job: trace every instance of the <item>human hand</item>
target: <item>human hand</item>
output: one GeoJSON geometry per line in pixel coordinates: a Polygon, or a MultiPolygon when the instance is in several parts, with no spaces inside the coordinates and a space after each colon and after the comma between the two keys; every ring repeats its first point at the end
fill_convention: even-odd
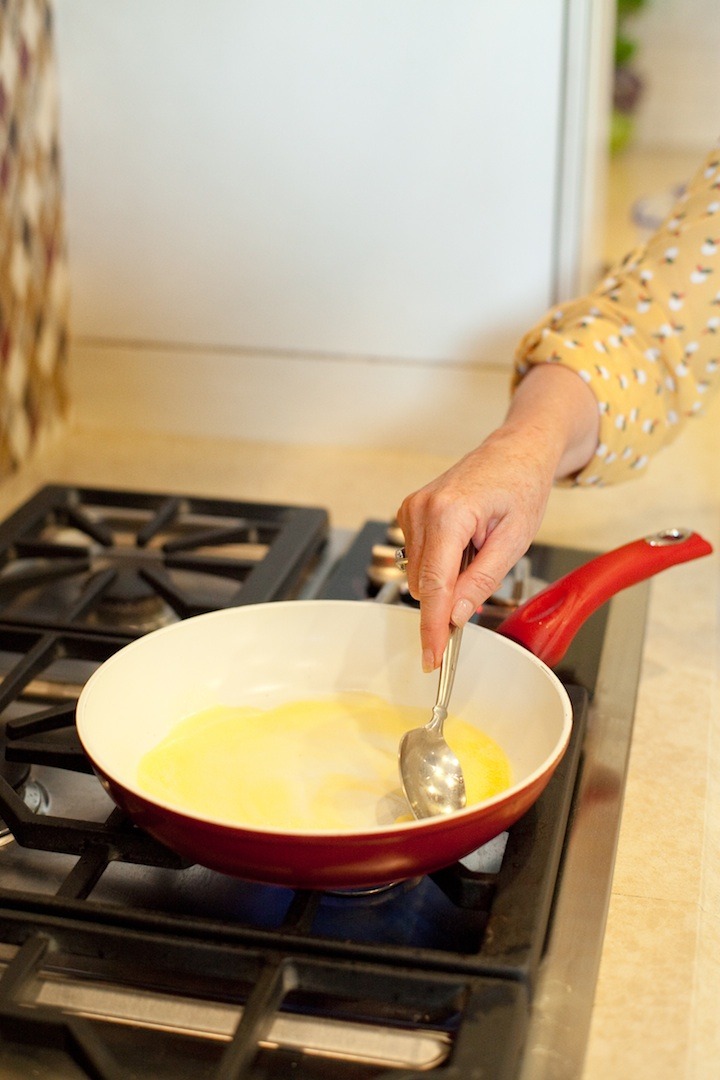
{"type": "Polygon", "coordinates": [[[497,588],[509,570],[526,551],[539,528],[553,481],[555,462],[528,442],[528,435],[500,430],[434,481],[404,499],[397,516],[404,535],[409,590],[421,605],[421,641],[423,670],[430,671],[439,666],[448,638],[451,623],[460,627],[497,588]],[[471,539],[478,552],[470,566],[458,577],[463,550],[471,539]]]}
{"type": "Polygon", "coordinates": [[[532,369],[517,388],[504,423],[481,445],[432,482],[404,499],[397,516],[405,537],[408,583],[411,594],[420,601],[422,665],[429,672],[440,665],[451,623],[461,627],[500,584],[503,578],[529,547],[540,525],[554,480],[578,472],[591,458],[597,445],[599,428],[597,399],[583,380],[572,370],[548,362],[532,369]],[[464,573],[458,575],[462,552],[471,539],[478,553],[464,573]]]}

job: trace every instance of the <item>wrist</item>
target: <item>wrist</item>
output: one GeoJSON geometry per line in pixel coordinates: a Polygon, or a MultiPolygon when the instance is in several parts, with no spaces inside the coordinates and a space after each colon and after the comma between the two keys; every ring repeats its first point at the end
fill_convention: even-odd
{"type": "Polygon", "coordinates": [[[517,387],[503,427],[515,432],[522,431],[528,439],[537,440],[538,450],[544,453],[548,461],[552,461],[554,479],[564,478],[580,471],[588,464],[597,447],[599,435],[599,416],[596,396],[585,381],[573,370],[558,364],[546,363],[533,367],[517,387]]]}

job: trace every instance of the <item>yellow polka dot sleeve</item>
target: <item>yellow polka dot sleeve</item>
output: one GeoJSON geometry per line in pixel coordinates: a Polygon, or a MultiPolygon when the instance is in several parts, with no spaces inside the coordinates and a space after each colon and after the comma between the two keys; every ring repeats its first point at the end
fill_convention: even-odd
{"type": "Polygon", "coordinates": [[[652,455],[677,436],[687,418],[701,412],[707,394],[718,387],[720,356],[720,150],[711,153],[662,226],[644,246],[630,253],[616,270],[589,296],[563,304],[549,314],[523,338],[516,352],[514,382],[515,386],[532,365],[557,362],[574,370],[586,381],[596,395],[600,416],[600,440],[594,458],[569,484],[594,485],[621,481],[642,473],[652,455]]]}

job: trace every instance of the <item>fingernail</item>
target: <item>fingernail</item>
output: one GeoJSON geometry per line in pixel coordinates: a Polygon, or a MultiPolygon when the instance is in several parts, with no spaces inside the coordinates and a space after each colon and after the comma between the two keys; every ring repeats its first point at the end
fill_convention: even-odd
{"type": "Polygon", "coordinates": [[[422,654],[422,668],[424,673],[430,673],[435,669],[434,655],[431,649],[425,649],[422,654]]]}
{"type": "Polygon", "coordinates": [[[464,626],[473,613],[474,608],[470,601],[464,598],[457,601],[452,610],[451,617],[451,621],[455,626],[460,627],[464,626]]]}

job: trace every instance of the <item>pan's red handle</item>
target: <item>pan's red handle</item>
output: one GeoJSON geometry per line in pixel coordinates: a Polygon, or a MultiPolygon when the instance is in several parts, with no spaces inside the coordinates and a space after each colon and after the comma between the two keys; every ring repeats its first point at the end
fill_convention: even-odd
{"type": "Polygon", "coordinates": [[[522,645],[551,667],[559,663],[579,628],[593,612],[616,593],[671,566],[712,553],[712,546],[697,533],[682,529],[668,529],[654,535],[637,540],[599,556],[566,575],[531,598],[504,620],[497,631],[522,645]]]}

